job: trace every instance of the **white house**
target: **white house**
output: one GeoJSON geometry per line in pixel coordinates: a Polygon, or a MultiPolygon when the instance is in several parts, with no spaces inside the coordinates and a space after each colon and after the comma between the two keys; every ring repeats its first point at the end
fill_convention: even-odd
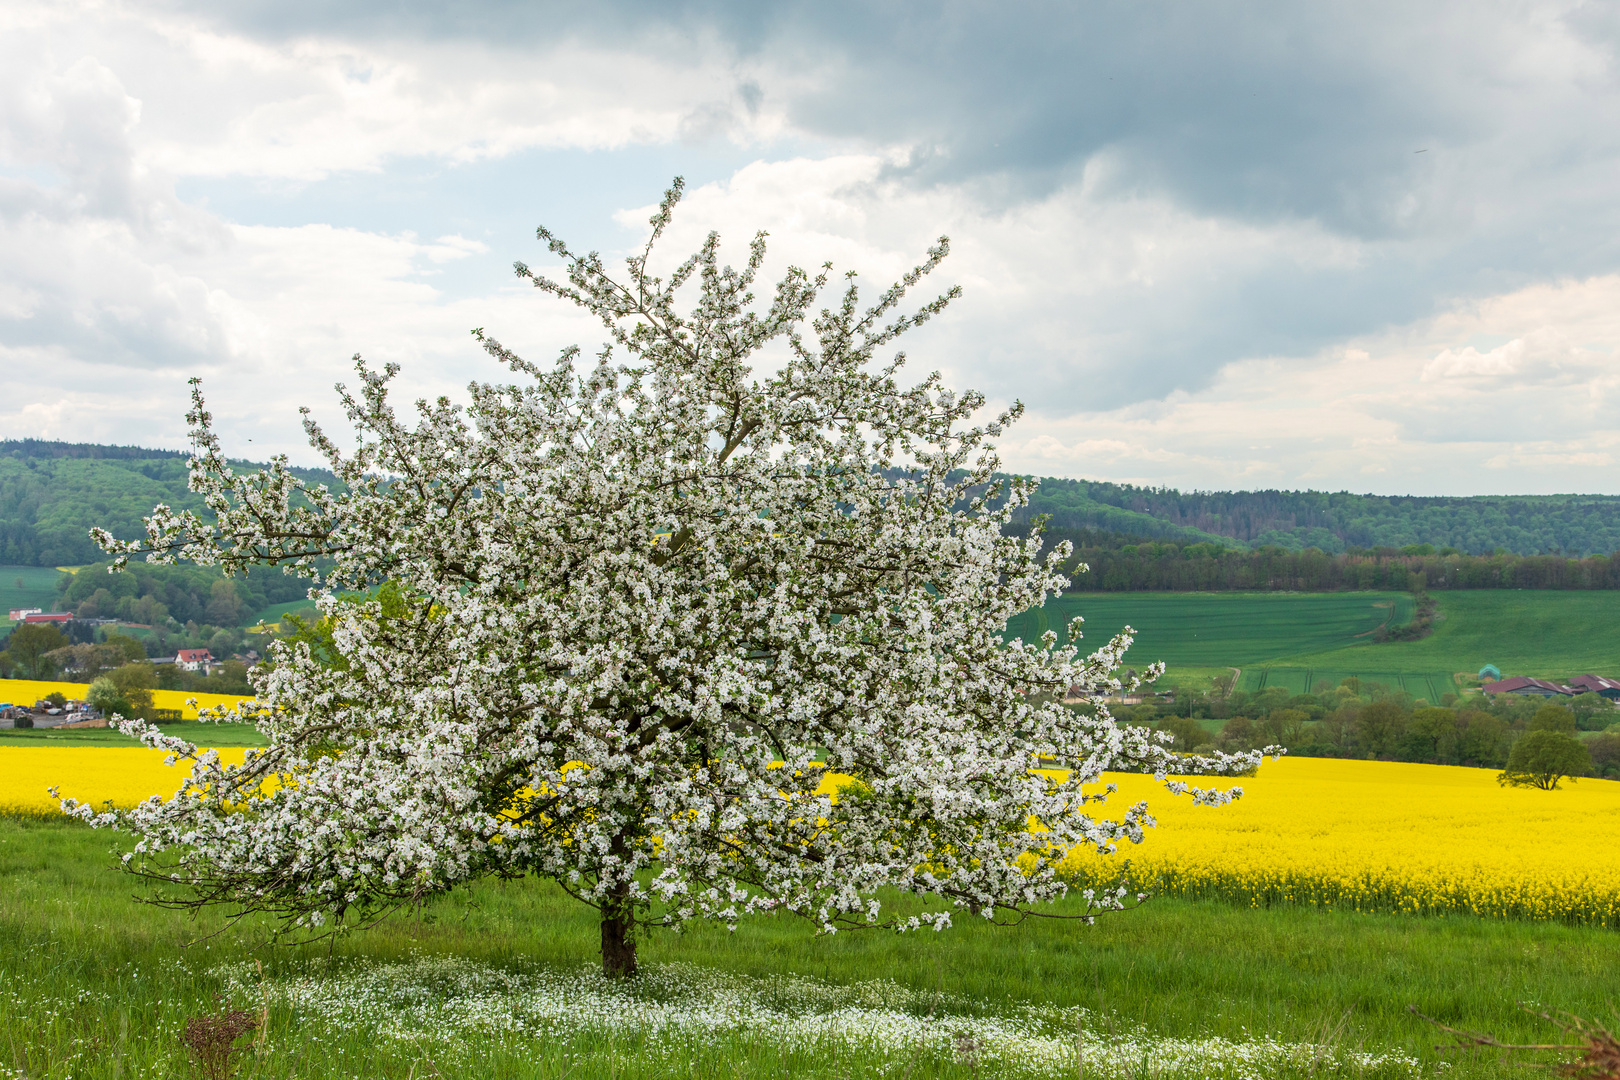
{"type": "Polygon", "coordinates": [[[178,650],[175,659],[176,665],[185,670],[207,674],[214,661],[210,653],[207,649],[178,650]]]}

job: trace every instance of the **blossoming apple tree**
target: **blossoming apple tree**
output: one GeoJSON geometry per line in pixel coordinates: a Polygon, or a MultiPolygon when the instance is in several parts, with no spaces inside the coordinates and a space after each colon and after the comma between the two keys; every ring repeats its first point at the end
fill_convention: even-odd
{"type": "MultiPolygon", "coordinates": [[[[358,447],[347,453],[305,414],[306,433],[345,485],[340,492],[296,479],[283,459],[249,476],[228,467],[199,389],[193,388],[191,486],[206,497],[208,517],[157,506],[141,542],[96,535],[109,554],[221,566],[229,574],[268,564],[307,576],[324,616],[325,642],[278,642],[253,702],[212,718],[257,723],[270,742],[237,766],[138,721],[124,727],[193,764],[176,796],[106,815],[66,800],[70,813],[137,833],[130,869],[191,887],[183,902],[270,911],[305,929],[376,916],[483,875],[543,875],[600,912],[604,971],[634,972],[636,928],[786,910],[827,931],[849,926],[944,927],[961,910],[996,921],[1041,914],[1069,889],[1058,864],[1073,847],[1139,839],[1152,820],[1141,803],[1111,818],[1094,812],[1099,774],[1110,767],[1157,772],[1171,791],[1218,804],[1239,792],[1193,788],[1166,775],[1244,771],[1253,755],[1174,759],[1150,733],[1060,704],[1067,687],[1113,687],[1129,632],[1083,654],[1078,623],[1033,643],[1002,638],[1007,619],[1065,589],[1066,545],[1042,557],[1039,529],[1020,539],[1002,531],[1031,488],[1014,479],[992,500],[995,439],[1021,410],[976,424],[984,396],[946,390],[937,374],[906,386],[894,339],[942,312],[957,290],[908,308],[908,295],[947,255],[943,238],[923,263],[864,308],[852,276],[819,308],[831,274],[790,269],[764,300],[753,293],[766,251],[761,233],[741,269],[722,264],[716,235],[664,277],[652,273],[651,254],[680,196],[679,180],[651,220],[651,239],[621,279],[540,229],[566,280],[516,270],[541,290],[600,317],[611,342],[592,360],[571,349],[550,367],[524,360],[479,329],[476,339],[520,381],[472,384],[467,405],[421,401],[409,420],[389,404],[389,378],[358,361],[358,389],[339,389],[358,447]],[[875,899],[884,887],[918,895],[920,912],[900,917],[875,899]]],[[[1087,894],[1078,918],[1125,906],[1122,890],[1087,894]]]]}

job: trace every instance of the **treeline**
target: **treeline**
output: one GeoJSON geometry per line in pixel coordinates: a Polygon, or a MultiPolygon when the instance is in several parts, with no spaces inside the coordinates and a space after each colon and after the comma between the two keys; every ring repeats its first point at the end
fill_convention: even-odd
{"type": "Polygon", "coordinates": [[[103,628],[90,632],[85,624],[71,623],[65,628],[39,623],[17,625],[0,638],[0,678],[86,682],[92,685],[91,703],[105,712],[117,711],[127,716],[157,719],[151,694],[131,692],[157,689],[226,694],[252,692],[248,677],[248,661],[256,659],[257,653],[225,659],[241,638],[240,632],[215,631],[213,641],[182,643],[182,647],[206,648],[223,663],[206,676],[186,670],[175,663],[152,664],[152,658],[174,656],[173,647],[166,648],[155,633],[144,641],[103,628]],[[119,692],[111,702],[96,703],[95,683],[108,678],[119,692]]]}
{"type": "Polygon", "coordinates": [[[1136,591],[1293,591],[1517,589],[1599,590],[1620,588],[1620,554],[1583,557],[1509,554],[1471,555],[1426,544],[1399,548],[1352,549],[1334,556],[1313,548],[1295,552],[1270,545],[1242,551],[1207,543],[1185,545],[1094,531],[1047,527],[1047,547],[1066,539],[1075,547],[1072,565],[1084,563],[1090,572],[1071,574],[1071,591],[1115,592],[1136,591]]]}
{"type": "Polygon", "coordinates": [[[1515,745],[1528,732],[1540,727],[1567,732],[1585,751],[1584,763],[1573,775],[1620,777],[1620,709],[1596,694],[1584,694],[1558,705],[1542,698],[1505,695],[1460,698],[1450,693],[1435,704],[1382,684],[1352,677],[1335,686],[1320,683],[1311,693],[1295,695],[1277,686],[1253,693],[1179,695],[1177,701],[1115,708],[1115,715],[1126,722],[1150,725],[1173,734],[1177,751],[1205,749],[1249,750],[1277,744],[1298,755],[1390,760],[1502,769],[1509,764],[1515,745]]]}
{"type": "Polygon", "coordinates": [[[188,565],[164,566],[132,561],[123,572],[109,574],[107,562],[94,563],[62,578],[57,610],[71,611],[83,618],[115,618],[134,623],[174,629],[185,626],[238,627],[248,622],[267,605],[285,603],[290,606],[305,601],[309,582],[268,567],[237,577],[225,578],[217,568],[188,565]]]}
{"type": "Polygon", "coordinates": [[[1589,555],[1620,550],[1620,496],[1590,495],[1426,497],[1279,490],[1195,492],[1092,481],[1044,478],[1025,515],[1047,514],[1055,527],[1112,531],[1185,543],[1200,533],[1256,546],[1274,546],[1297,551],[1313,546],[1329,554],[1380,547],[1398,548],[1425,543],[1476,555],[1495,553],[1589,555]]]}
{"type": "MultiPolygon", "coordinates": [[[[144,519],[158,503],[199,512],[206,510],[201,498],[188,490],[187,453],[120,446],[21,440],[0,442],[0,564],[49,566],[86,564],[103,556],[87,535],[92,527],[102,526],[123,539],[144,536],[144,519]]],[[[336,477],[324,470],[294,470],[301,478],[337,485],[336,477]]],[[[259,469],[254,463],[232,462],[238,468],[259,469]]]]}

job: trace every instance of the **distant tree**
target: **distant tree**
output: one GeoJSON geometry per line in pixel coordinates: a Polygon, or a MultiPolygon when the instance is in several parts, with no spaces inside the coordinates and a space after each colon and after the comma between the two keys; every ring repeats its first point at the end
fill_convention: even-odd
{"type": "Polygon", "coordinates": [[[1377,755],[1393,754],[1398,747],[1405,732],[1406,714],[1396,702],[1380,699],[1361,709],[1357,717],[1357,729],[1358,741],[1362,749],[1377,755]]]}
{"type": "Polygon", "coordinates": [[[1305,722],[1309,719],[1309,714],[1303,710],[1295,708],[1272,709],[1258,724],[1257,728],[1266,742],[1290,746],[1299,742],[1303,735],[1305,722]]]}
{"type": "Polygon", "coordinates": [[[116,645],[84,643],[77,643],[49,652],[44,658],[57,673],[71,674],[79,678],[91,678],[116,668],[127,661],[123,650],[116,645]]]}
{"type": "Polygon", "coordinates": [[[1260,737],[1254,722],[1246,716],[1241,715],[1230,718],[1222,727],[1219,743],[1222,749],[1229,752],[1249,750],[1256,745],[1260,737]]]}
{"type": "Polygon", "coordinates": [[[101,676],[91,681],[86,696],[86,700],[90,706],[106,716],[117,714],[128,708],[118,687],[109,677],[101,676]]]}
{"type": "Polygon", "coordinates": [[[140,640],[132,636],[113,633],[107,633],[103,644],[117,648],[125,661],[133,662],[145,660],[147,656],[145,648],[140,640]]]}
{"type": "Polygon", "coordinates": [[[1569,707],[1578,728],[1582,730],[1601,731],[1616,717],[1616,709],[1612,702],[1595,693],[1588,692],[1575,696],[1571,701],[1569,707]]]}
{"type": "Polygon", "coordinates": [[[1591,765],[1591,758],[1586,748],[1574,737],[1561,731],[1542,728],[1528,731],[1514,744],[1505,770],[1496,777],[1503,786],[1528,786],[1550,791],[1558,788],[1561,780],[1567,777],[1573,781],[1591,765]]]}
{"type": "Polygon", "coordinates": [[[150,718],[154,707],[153,689],[156,685],[156,673],[151,665],[143,661],[127,663],[109,673],[108,677],[118,689],[125,706],[119,711],[128,717],[150,718]]]}
{"type": "Polygon", "coordinates": [[[1620,776],[1620,733],[1603,733],[1586,745],[1596,773],[1599,777],[1620,776]]]}
{"type": "Polygon", "coordinates": [[[1162,725],[1162,729],[1171,733],[1174,738],[1173,748],[1176,752],[1187,753],[1196,751],[1199,747],[1206,746],[1213,741],[1213,736],[1195,719],[1180,716],[1170,718],[1162,725]]]}
{"type": "Polygon", "coordinates": [[[1540,707],[1530,719],[1527,727],[1528,731],[1544,731],[1564,733],[1573,736],[1577,730],[1576,716],[1570,709],[1554,704],[1547,704],[1540,707]]]}
{"type": "Polygon", "coordinates": [[[1456,740],[1457,714],[1449,709],[1433,707],[1415,709],[1408,722],[1406,734],[1402,744],[1403,756],[1409,760],[1424,761],[1446,761],[1454,755],[1456,740]]]}
{"type": "Polygon", "coordinates": [[[1453,759],[1459,764],[1480,767],[1500,767],[1504,764],[1511,745],[1511,731],[1502,720],[1488,713],[1476,710],[1463,710],[1455,717],[1456,741],[1453,759]]]}
{"type": "Polygon", "coordinates": [[[69,642],[56,626],[46,623],[23,623],[13,630],[6,644],[5,653],[9,659],[11,668],[29,679],[50,679],[56,672],[56,666],[47,658],[47,654],[67,646],[69,642]]]}

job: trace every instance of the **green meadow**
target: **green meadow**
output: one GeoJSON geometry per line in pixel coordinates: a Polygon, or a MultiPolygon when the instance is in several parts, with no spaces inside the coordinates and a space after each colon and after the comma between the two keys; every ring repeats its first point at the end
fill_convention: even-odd
{"type": "Polygon", "coordinates": [[[56,597],[56,583],[62,574],[53,567],[8,565],[0,567],[0,630],[13,625],[7,616],[12,609],[35,607],[49,610],[56,597]]]}
{"type": "Polygon", "coordinates": [[[1305,593],[1073,593],[1011,620],[1008,634],[1032,639],[1049,628],[1061,631],[1072,616],[1085,616],[1087,640],[1100,643],[1128,624],[1138,631],[1128,663],[1137,668],[1160,659],[1169,666],[1172,682],[1180,669],[1201,669],[1204,677],[1215,667],[1242,669],[1239,687],[1250,691],[1279,684],[1300,693],[1324,681],[1336,683],[1351,674],[1393,685],[1430,700],[1459,689],[1454,675],[1471,675],[1490,662],[1506,673],[1562,678],[1586,672],[1620,674],[1620,591],[1482,590],[1433,593],[1439,614],[1430,635],[1418,641],[1376,642],[1373,637],[1379,625],[1401,626],[1413,617],[1412,596],[1396,592],[1305,593]]]}
{"type": "Polygon", "coordinates": [[[1518,1007],[1528,1000],[1606,1016],[1614,996],[1615,933],[1590,928],[1454,917],[1387,916],[1160,899],[1093,924],[1039,919],[1005,928],[966,918],[947,932],[812,934],[808,924],[787,916],[643,937],[644,982],[614,999],[626,1015],[603,1013],[595,914],[547,883],[490,881],[431,901],[374,929],[311,945],[269,945],[265,922],[183,914],[132,902],[140,886],[114,869],[119,838],[72,824],[0,817],[0,1069],[38,1080],[195,1077],[180,1034],[187,1019],[237,1007],[269,1018],[262,1039],[243,1039],[237,1076],[329,1079],[472,1076],[526,1078],[962,1078],[1002,1075],[1169,1077],[1432,1076],[1445,1060],[1451,1077],[1525,1076],[1513,1059],[1438,1055],[1439,1033],[1406,1012],[1408,1004],[1456,1026],[1489,1030],[1510,1041],[1545,1041],[1553,1033],[1518,1007]],[[995,1038],[1011,1030],[1030,1031],[1029,1053],[1059,1047],[1056,1066],[994,1057],[995,1038]],[[875,1035],[866,1041],[826,1036],[839,1015],[854,1017],[875,1035]],[[1295,1048],[1288,1064],[1257,1053],[1261,1041],[1295,1048]],[[727,1009],[776,1019],[776,1027],[727,1021],[727,1009]],[[562,1002],[525,988],[567,986],[577,997],[562,1002]],[[1100,1055],[1110,1046],[1127,1057],[1107,1068],[1100,1055]]]}

